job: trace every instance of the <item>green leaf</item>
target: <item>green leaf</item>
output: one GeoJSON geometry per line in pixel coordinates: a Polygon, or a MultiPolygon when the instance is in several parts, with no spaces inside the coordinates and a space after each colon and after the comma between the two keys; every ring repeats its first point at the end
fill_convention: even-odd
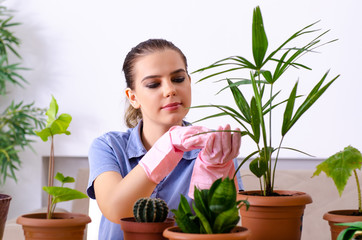
{"type": "Polygon", "coordinates": [[[328,88],[339,76],[340,75],[338,75],[325,85],[323,88],[319,89],[323,82],[326,78],[328,74],[328,70],[325,75],[322,78],[316,85],[309,94],[305,100],[297,110],[289,123],[284,126],[284,122],[283,124],[284,132],[283,130],[284,136],[298,120],[322,95],[328,88]]]}
{"type": "Polygon", "coordinates": [[[252,30],[252,43],[253,55],[255,63],[257,69],[261,69],[263,62],[268,46],[268,42],[264,27],[261,11],[259,6],[254,9],[253,15],[252,30]]]}
{"type": "Polygon", "coordinates": [[[47,141],[49,137],[53,136],[57,134],[63,134],[70,135],[70,133],[67,129],[72,119],[72,117],[68,114],[61,114],[58,118],[56,115],[58,111],[58,106],[56,101],[54,97],[52,95],[52,100],[50,104],[50,106],[46,114],[47,114],[48,117],[47,124],[46,128],[45,128],[40,131],[35,131],[35,132],[43,141],[47,141]]]}
{"type": "Polygon", "coordinates": [[[239,221],[240,219],[237,206],[235,204],[234,207],[231,208],[223,212],[222,212],[216,217],[215,222],[213,226],[213,232],[216,233],[229,233],[235,226],[239,221]]]}
{"type": "Polygon", "coordinates": [[[256,102],[254,97],[252,97],[250,106],[251,120],[251,124],[254,135],[254,141],[257,143],[259,143],[260,139],[260,119],[259,112],[257,107],[256,102]]]}
{"type": "Polygon", "coordinates": [[[89,197],[85,194],[77,190],[65,187],[60,187],[54,186],[50,187],[44,186],[43,189],[45,191],[53,197],[53,203],[57,203],[67,201],[78,199],[86,198],[89,197]]]}
{"type": "Polygon", "coordinates": [[[283,121],[282,128],[282,136],[284,136],[287,132],[289,130],[288,127],[291,121],[292,116],[295,102],[297,89],[298,85],[298,81],[297,81],[292,91],[291,92],[287,102],[286,108],[285,108],[283,121]]]}
{"type": "Polygon", "coordinates": [[[251,122],[250,109],[250,108],[247,101],[242,93],[236,86],[232,86],[233,83],[228,79],[227,80],[234,98],[236,104],[243,115],[246,121],[246,122],[250,123],[251,122]]]}
{"type": "Polygon", "coordinates": [[[193,204],[193,208],[197,217],[198,217],[203,228],[206,232],[208,234],[212,234],[213,232],[209,222],[205,215],[203,215],[201,211],[197,208],[195,204],[193,204]]]}
{"type": "Polygon", "coordinates": [[[346,229],[345,229],[341,231],[337,238],[337,240],[351,240],[356,239],[358,238],[353,238],[356,232],[362,230],[357,228],[351,227],[346,229]]]}
{"type": "Polygon", "coordinates": [[[191,207],[190,207],[188,202],[186,198],[182,195],[181,196],[180,202],[178,210],[181,212],[185,213],[186,214],[192,214],[191,207]]]}
{"type": "Polygon", "coordinates": [[[235,204],[236,200],[236,189],[235,185],[234,180],[227,177],[220,183],[218,185],[215,189],[212,195],[210,200],[209,207],[214,213],[218,214],[231,208],[235,204]]]}
{"type": "Polygon", "coordinates": [[[62,173],[58,172],[55,177],[55,179],[59,181],[64,184],[65,183],[71,183],[75,182],[75,179],[74,178],[69,176],[65,177],[64,176],[62,173]]]}
{"type": "Polygon", "coordinates": [[[198,223],[198,219],[192,218],[194,217],[190,214],[185,213],[181,211],[178,211],[172,208],[171,213],[172,211],[175,215],[175,220],[178,226],[184,233],[199,233],[200,229],[200,224],[198,223]]]}
{"type": "Polygon", "coordinates": [[[323,171],[327,176],[332,178],[338,191],[340,196],[341,196],[349,178],[352,174],[352,170],[353,171],[357,169],[361,169],[362,160],[362,156],[360,152],[355,148],[348,146],[344,150],[337,153],[333,155],[318,165],[317,166],[315,171],[312,177],[317,176],[323,171]]]}
{"type": "Polygon", "coordinates": [[[46,113],[47,117],[48,115],[47,123],[47,127],[48,127],[54,122],[57,117],[56,114],[57,116],[58,110],[58,105],[56,100],[52,94],[52,97],[49,108],[46,113]]]}
{"type": "MultiPolygon", "coordinates": [[[[207,194],[208,193],[204,194],[195,186],[194,191],[194,201],[195,205],[203,215],[207,217],[208,220],[211,217],[209,212],[208,209],[208,203],[207,194]]],[[[207,190],[206,190],[207,192],[209,191],[207,190]]]]}
{"type": "Polygon", "coordinates": [[[261,160],[261,158],[257,157],[259,158],[256,158],[250,162],[249,167],[250,170],[256,177],[261,178],[266,172],[268,168],[268,165],[266,161],[265,160],[261,160]]]}

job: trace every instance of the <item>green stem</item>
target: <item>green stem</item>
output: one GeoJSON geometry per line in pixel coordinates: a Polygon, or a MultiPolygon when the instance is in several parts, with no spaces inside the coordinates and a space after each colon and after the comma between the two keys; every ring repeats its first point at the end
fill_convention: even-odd
{"type": "Polygon", "coordinates": [[[274,189],[274,185],[275,175],[277,163],[278,160],[281,147],[284,137],[284,135],[281,139],[280,143],[279,144],[277,153],[273,169],[272,184],[272,189],[274,189]]]}
{"type": "Polygon", "coordinates": [[[356,170],[353,170],[355,177],[357,186],[358,196],[358,212],[361,213],[362,211],[362,201],[360,185],[358,177],[356,170]]]}
{"type": "MultiPolygon", "coordinates": [[[[54,138],[55,137],[51,136],[51,147],[49,161],[48,178],[48,185],[49,187],[53,186],[54,170],[54,138]]],[[[48,219],[51,218],[52,212],[52,197],[49,193],[48,196],[48,202],[47,213],[47,217],[48,219]]]]}

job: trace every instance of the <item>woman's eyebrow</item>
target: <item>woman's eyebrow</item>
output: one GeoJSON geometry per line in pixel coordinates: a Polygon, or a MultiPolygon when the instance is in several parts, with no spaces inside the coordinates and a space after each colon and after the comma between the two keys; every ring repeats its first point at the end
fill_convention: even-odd
{"type": "MultiPolygon", "coordinates": [[[[145,77],[141,80],[143,81],[148,79],[157,78],[161,77],[161,75],[150,75],[145,77]]],[[[179,69],[178,69],[170,73],[170,75],[172,75],[182,72],[186,72],[186,70],[181,68],[179,69]]]]}

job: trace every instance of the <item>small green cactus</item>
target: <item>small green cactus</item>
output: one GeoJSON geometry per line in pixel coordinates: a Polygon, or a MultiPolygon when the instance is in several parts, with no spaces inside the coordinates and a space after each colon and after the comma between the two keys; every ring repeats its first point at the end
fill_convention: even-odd
{"type": "Polygon", "coordinates": [[[168,213],[169,210],[167,205],[165,201],[161,199],[157,198],[141,198],[135,202],[133,210],[134,216],[137,222],[162,222],[166,220],[168,213]]]}

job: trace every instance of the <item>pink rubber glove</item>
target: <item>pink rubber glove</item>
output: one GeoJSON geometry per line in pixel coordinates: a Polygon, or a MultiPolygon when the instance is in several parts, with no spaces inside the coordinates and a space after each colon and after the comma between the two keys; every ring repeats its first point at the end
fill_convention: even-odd
{"type": "Polygon", "coordinates": [[[181,159],[184,151],[189,151],[195,149],[203,148],[210,134],[201,134],[196,136],[192,136],[198,133],[211,131],[209,129],[204,127],[198,126],[188,126],[184,127],[178,126],[174,126],[162,136],[156,142],[150,150],[144,156],[139,163],[145,171],[149,179],[158,184],[161,180],[169,174],[176,166],[181,159]]]}
{"type": "MultiPolygon", "coordinates": [[[[192,198],[194,198],[194,189],[195,185],[199,189],[209,189],[214,181],[220,178],[225,178],[227,177],[232,178],[235,172],[235,168],[233,160],[238,156],[241,143],[241,133],[221,132],[214,132],[209,138],[204,148],[200,152],[196,160],[191,179],[188,195],[192,198]]],[[[219,127],[218,130],[230,130],[230,125],[226,125],[225,128],[219,127]]],[[[238,187],[237,181],[235,177],[235,185],[237,189],[238,187]]],[[[238,128],[236,131],[240,131],[238,128]]]]}

